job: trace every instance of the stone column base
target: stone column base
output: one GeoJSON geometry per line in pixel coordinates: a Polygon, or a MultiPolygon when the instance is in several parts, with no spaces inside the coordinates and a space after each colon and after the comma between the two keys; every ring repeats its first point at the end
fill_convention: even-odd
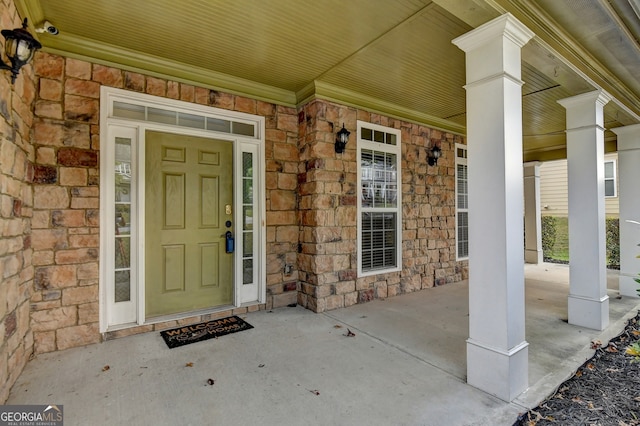
{"type": "Polygon", "coordinates": [[[606,295],[600,299],[594,299],[573,295],[569,295],[568,300],[568,320],[569,324],[580,326],[596,330],[603,330],[609,325],[609,297],[606,295]]]}
{"type": "Polygon", "coordinates": [[[486,346],[479,342],[467,339],[467,380],[468,384],[508,402],[512,401],[528,388],[528,343],[524,341],[508,351],[486,346]]]}

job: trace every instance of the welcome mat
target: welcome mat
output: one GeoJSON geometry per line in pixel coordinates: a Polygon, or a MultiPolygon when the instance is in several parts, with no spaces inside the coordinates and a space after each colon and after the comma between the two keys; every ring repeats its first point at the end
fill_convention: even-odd
{"type": "Polygon", "coordinates": [[[163,331],[160,333],[167,345],[170,349],[205,340],[253,328],[253,326],[236,316],[233,316],[225,318],[212,320],[202,323],[185,326],[163,331]]]}

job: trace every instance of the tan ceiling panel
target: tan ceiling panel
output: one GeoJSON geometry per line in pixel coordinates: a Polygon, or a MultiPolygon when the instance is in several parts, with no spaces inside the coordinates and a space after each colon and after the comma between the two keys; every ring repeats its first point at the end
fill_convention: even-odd
{"type": "MultiPolygon", "coordinates": [[[[384,0],[328,0],[320,1],[262,0],[214,1],[180,0],[150,0],[142,1],[120,0],[98,1],[82,0],[40,1],[44,15],[58,26],[61,32],[119,46],[149,55],[164,57],[183,63],[294,91],[301,89],[306,84],[424,7],[429,1],[405,0],[392,2],[384,0]]],[[[55,46],[55,38],[49,42],[55,46]]]]}
{"type": "Polygon", "coordinates": [[[337,86],[345,87],[413,109],[424,111],[441,119],[465,113],[465,60],[464,53],[451,43],[452,39],[469,30],[467,26],[453,17],[437,6],[433,5],[420,13],[361,50],[341,64],[322,76],[322,81],[337,86]]]}
{"type": "MultiPolygon", "coordinates": [[[[605,106],[605,124],[608,128],[640,122],[640,79],[636,73],[640,66],[640,20],[629,12],[628,0],[374,0],[19,0],[15,6],[36,27],[46,18],[59,28],[61,35],[36,34],[46,51],[239,94],[292,107],[315,96],[459,133],[465,133],[466,110],[465,91],[465,54],[450,41],[508,10],[537,34],[523,49],[523,130],[525,159],[547,159],[565,155],[565,113],[557,100],[603,87],[617,98],[605,106]]],[[[614,140],[615,136],[607,131],[606,138],[614,140]]]]}

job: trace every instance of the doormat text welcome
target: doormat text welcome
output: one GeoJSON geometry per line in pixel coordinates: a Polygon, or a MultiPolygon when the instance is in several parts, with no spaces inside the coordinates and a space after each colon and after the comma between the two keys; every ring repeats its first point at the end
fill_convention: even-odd
{"type": "Polygon", "coordinates": [[[167,345],[170,349],[205,340],[253,328],[253,326],[236,316],[233,316],[225,318],[212,320],[202,323],[185,326],[163,331],[160,333],[167,345]]]}

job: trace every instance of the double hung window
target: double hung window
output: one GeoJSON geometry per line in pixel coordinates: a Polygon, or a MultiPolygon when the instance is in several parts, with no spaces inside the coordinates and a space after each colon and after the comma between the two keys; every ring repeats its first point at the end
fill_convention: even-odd
{"type": "Polygon", "coordinates": [[[604,178],[605,192],[605,197],[617,197],[616,186],[616,169],[615,167],[616,163],[613,159],[609,161],[605,161],[604,166],[605,164],[605,174],[604,178]]]}
{"type": "Polygon", "coordinates": [[[358,122],[358,161],[359,165],[358,184],[360,195],[358,205],[359,209],[358,232],[359,261],[358,265],[359,275],[369,275],[401,269],[401,205],[401,134],[399,130],[367,123],[358,122]]]}
{"type": "Polygon", "coordinates": [[[468,258],[469,252],[468,191],[467,146],[456,144],[456,156],[455,160],[456,168],[456,247],[457,259],[460,260],[468,258]]]}

